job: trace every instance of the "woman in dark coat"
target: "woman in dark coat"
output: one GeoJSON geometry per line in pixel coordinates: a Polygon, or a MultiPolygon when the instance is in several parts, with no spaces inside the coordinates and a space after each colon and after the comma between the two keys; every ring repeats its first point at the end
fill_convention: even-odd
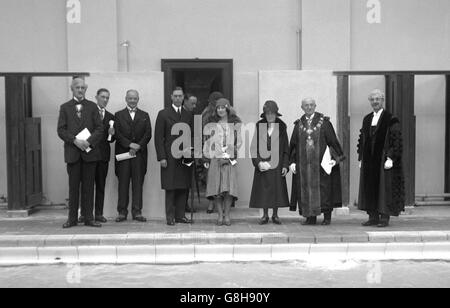
{"type": "Polygon", "coordinates": [[[279,118],[278,107],[275,101],[267,101],[264,106],[264,113],[260,116],[264,118],[257,123],[256,130],[252,143],[252,161],[255,168],[254,177],[250,201],[250,208],[260,208],[264,210],[263,216],[258,223],[262,225],[269,223],[269,208],[273,209],[272,221],[276,224],[281,224],[278,214],[278,208],[283,207],[289,207],[289,201],[286,180],[289,164],[289,143],[286,124],[279,118]],[[272,153],[272,146],[275,147],[272,153]]]}

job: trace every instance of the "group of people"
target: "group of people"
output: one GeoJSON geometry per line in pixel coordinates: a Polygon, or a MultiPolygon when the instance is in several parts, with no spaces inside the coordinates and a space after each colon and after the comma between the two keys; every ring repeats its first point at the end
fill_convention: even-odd
{"type": "MultiPolygon", "coordinates": [[[[113,115],[106,110],[111,93],[105,88],[97,90],[96,103],[89,101],[85,97],[87,86],[83,78],[74,78],[71,87],[74,98],[61,106],[58,124],[58,135],[64,142],[65,160],[69,177],[69,218],[62,228],[69,228],[81,223],[93,227],[99,227],[107,221],[103,214],[106,181],[111,153],[110,144],[115,142],[115,173],[118,178],[117,223],[126,221],[128,217],[129,193],[130,181],[132,186],[131,216],[134,221],[147,222],[142,214],[143,202],[143,184],[147,169],[148,152],[147,147],[152,137],[152,129],[149,114],[138,107],[139,93],[135,89],[126,92],[126,108],[113,115]],[[79,215],[81,187],[81,215],[79,215]]],[[[282,225],[277,208],[289,207],[292,212],[298,210],[305,219],[303,225],[316,225],[318,216],[324,214],[323,225],[330,225],[333,209],[342,206],[340,164],[346,158],[329,117],[316,111],[316,101],[312,98],[304,98],[301,105],[304,114],[296,123],[289,141],[286,123],[282,121],[277,102],[270,100],[265,103],[252,142],[252,161],[255,168],[249,207],[263,209],[263,216],[258,223],[263,225],[270,223],[269,209],[272,209],[272,223],[282,225]],[[289,172],[293,173],[292,192],[289,200],[286,177],[289,172]]],[[[182,88],[175,88],[171,96],[172,104],[158,113],[155,128],[155,144],[157,159],[161,167],[161,186],[165,193],[166,225],[173,226],[178,223],[192,223],[185,215],[194,167],[200,162],[207,170],[206,196],[210,202],[207,212],[212,213],[215,207],[218,214],[217,225],[231,226],[230,211],[238,197],[238,152],[242,145],[240,126],[242,122],[228,99],[218,92],[213,92],[209,97],[208,104],[201,114],[202,133],[200,137],[202,152],[199,159],[193,147],[178,146],[179,138],[183,136],[182,126],[194,128],[194,111],[198,102],[193,94],[185,94],[182,88]]],[[[375,89],[368,97],[373,111],[364,118],[358,144],[358,156],[361,172],[358,208],[368,213],[370,219],[362,225],[369,226],[388,227],[390,216],[398,216],[404,209],[404,187],[402,169],[402,144],[400,124],[397,118],[384,109],[384,92],[375,89]]],[[[191,145],[196,143],[195,136],[191,133],[191,145]]]]}

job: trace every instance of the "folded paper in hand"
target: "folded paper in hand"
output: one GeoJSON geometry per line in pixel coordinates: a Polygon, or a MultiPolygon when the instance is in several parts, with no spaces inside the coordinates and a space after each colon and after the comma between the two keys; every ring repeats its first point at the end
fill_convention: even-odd
{"type": "Polygon", "coordinates": [[[128,152],[125,153],[116,155],[116,160],[120,162],[121,161],[132,159],[136,157],[137,156],[133,156],[128,152]]]}
{"type": "Polygon", "coordinates": [[[330,176],[333,166],[331,163],[332,159],[329,147],[327,145],[327,147],[322,160],[321,165],[325,172],[330,176]]]}
{"type": "MultiPolygon", "coordinates": [[[[76,137],[77,139],[81,140],[86,141],[90,138],[91,134],[87,128],[84,129],[84,130],[79,133],[76,137]]],[[[93,149],[89,147],[85,150],[87,154],[88,153],[93,149]]]]}

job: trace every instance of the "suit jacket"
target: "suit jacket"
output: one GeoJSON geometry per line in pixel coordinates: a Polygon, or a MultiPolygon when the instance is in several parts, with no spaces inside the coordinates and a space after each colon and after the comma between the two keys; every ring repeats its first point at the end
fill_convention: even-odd
{"type": "MultiPolygon", "coordinates": [[[[160,111],[156,120],[155,135],[155,145],[158,161],[167,160],[168,164],[167,168],[161,168],[161,181],[162,189],[166,190],[185,189],[190,188],[191,182],[191,168],[183,164],[182,163],[182,159],[175,158],[172,154],[171,148],[173,143],[181,135],[172,135],[171,131],[173,126],[178,123],[184,123],[189,125],[193,134],[193,114],[181,107],[181,119],[172,106],[160,111]]],[[[190,137],[192,142],[192,134],[190,137]]]]}
{"type": "Polygon", "coordinates": [[[116,139],[113,135],[111,141],[108,141],[109,134],[108,132],[110,127],[109,122],[112,121],[110,120],[115,121],[115,119],[114,115],[109,112],[105,110],[105,115],[103,121],[103,137],[100,142],[98,146],[100,149],[101,156],[101,160],[104,162],[109,162],[110,160],[111,154],[111,150],[110,143],[114,143],[116,139]]]}
{"type": "Polygon", "coordinates": [[[136,155],[140,155],[144,160],[144,175],[147,171],[148,151],[147,146],[151,139],[152,135],[152,129],[149,114],[139,109],[137,109],[134,120],[131,117],[127,107],[115,114],[116,143],[115,151],[116,155],[125,153],[130,151],[130,144],[133,143],[139,144],[141,148],[136,155]]]}
{"type": "Polygon", "coordinates": [[[81,120],[77,115],[76,105],[79,103],[73,99],[68,102],[60,106],[60,110],[57,128],[58,135],[64,142],[64,155],[66,163],[75,163],[81,159],[86,162],[93,162],[101,160],[100,150],[98,146],[103,137],[103,127],[100,115],[96,104],[88,100],[84,99],[81,103],[82,105],[81,120]],[[74,141],[77,135],[87,127],[92,136],[87,141],[89,142],[92,149],[89,153],[82,151],[74,145],[74,141]]]}

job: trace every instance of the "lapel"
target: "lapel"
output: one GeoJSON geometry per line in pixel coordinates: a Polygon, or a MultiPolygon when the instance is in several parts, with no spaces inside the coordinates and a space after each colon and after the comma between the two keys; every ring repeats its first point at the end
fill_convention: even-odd
{"type": "MultiPolygon", "coordinates": [[[[177,123],[181,121],[181,120],[178,114],[175,110],[172,105],[169,108],[169,113],[168,113],[170,118],[174,121],[177,122],[177,123]]],[[[181,116],[182,114],[181,119],[183,116],[183,108],[181,108],[181,116]]]]}
{"type": "MultiPolygon", "coordinates": [[[[130,125],[133,123],[133,119],[132,119],[129,111],[127,107],[125,107],[125,109],[123,111],[125,119],[130,125]]],[[[135,116],[136,118],[136,115],[135,116]]]]}

